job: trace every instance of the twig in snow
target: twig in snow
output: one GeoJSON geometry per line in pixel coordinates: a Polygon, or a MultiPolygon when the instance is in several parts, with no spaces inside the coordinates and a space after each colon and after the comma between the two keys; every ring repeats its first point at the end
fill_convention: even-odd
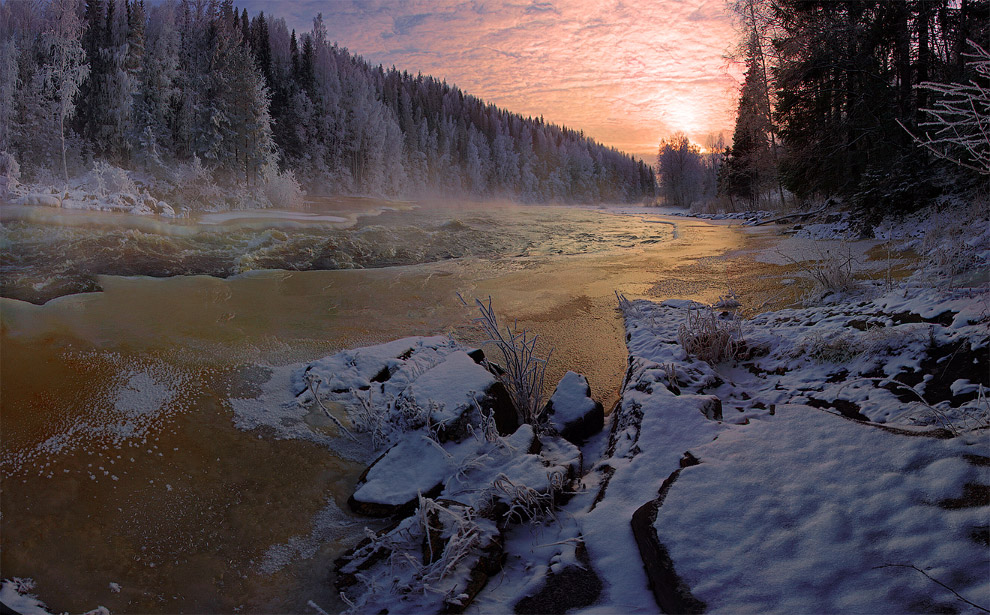
{"type": "Polygon", "coordinates": [[[990,613],[990,610],[963,597],[955,590],[951,587],[934,578],[924,571],[916,566],[908,564],[885,564],[878,566],[874,566],[873,569],[893,567],[909,568],[917,571],[933,582],[949,591],[957,597],[958,599],[975,608],[986,613],[990,613]]]}
{"type": "MultiPolygon", "coordinates": [[[[307,603],[308,606],[316,611],[320,615],[330,615],[327,611],[323,609],[312,600],[309,600],[307,603]]],[[[348,602],[349,605],[351,603],[345,599],[345,602],[348,602]]]]}
{"type": "Polygon", "coordinates": [[[312,393],[314,398],[326,415],[337,427],[353,441],[358,442],[357,438],[344,426],[342,422],[332,415],[319,398],[318,393],[318,389],[322,381],[319,377],[307,372],[305,376],[308,387],[312,393]]]}

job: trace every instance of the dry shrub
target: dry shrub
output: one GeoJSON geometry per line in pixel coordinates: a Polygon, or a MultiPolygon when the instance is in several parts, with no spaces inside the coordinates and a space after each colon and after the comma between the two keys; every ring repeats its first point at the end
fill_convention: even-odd
{"type": "Polygon", "coordinates": [[[827,250],[817,252],[819,258],[799,261],[779,251],[777,253],[804,272],[813,284],[813,288],[804,299],[805,303],[817,303],[831,294],[849,292],[855,290],[858,284],[854,277],[854,265],[857,261],[850,251],[843,255],[827,250]]]}
{"type": "Polygon", "coordinates": [[[739,349],[742,335],[740,322],[734,318],[727,320],[720,319],[712,309],[688,311],[687,323],[681,325],[678,330],[678,340],[688,354],[712,365],[718,364],[735,357],[739,349]]]}
{"type": "MultiPolygon", "coordinates": [[[[519,329],[516,322],[512,327],[500,325],[489,296],[487,304],[476,298],[475,302],[481,316],[473,320],[488,338],[485,343],[496,347],[501,355],[504,372],[498,376],[506,387],[516,407],[520,424],[525,423],[533,425],[539,424],[544,405],[544,381],[546,368],[552,354],[552,348],[544,358],[536,350],[538,336],[525,329],[519,329]]],[[[461,297],[462,303],[467,304],[461,297]]]]}

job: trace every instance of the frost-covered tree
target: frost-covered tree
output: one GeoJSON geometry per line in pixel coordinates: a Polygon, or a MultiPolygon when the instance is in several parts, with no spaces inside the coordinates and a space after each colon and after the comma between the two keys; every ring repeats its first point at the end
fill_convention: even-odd
{"type": "Polygon", "coordinates": [[[42,36],[42,40],[45,62],[40,71],[41,78],[50,96],[50,112],[58,127],[61,150],[61,166],[66,183],[70,182],[66,160],[66,122],[74,111],[74,100],[89,69],[85,61],[85,52],[81,45],[83,25],[76,12],[76,3],[72,0],[53,0],[48,13],[48,24],[42,36]]]}
{"type": "Polygon", "coordinates": [[[974,76],[968,83],[947,83],[923,82],[917,87],[933,93],[934,101],[932,106],[921,110],[928,118],[918,126],[926,131],[923,137],[910,136],[938,157],[984,175],[990,175],[990,52],[973,41],[968,41],[973,51],[965,55],[970,59],[967,63],[974,76]]]}
{"type": "Polygon", "coordinates": [[[267,186],[281,177],[279,193],[293,193],[296,176],[310,189],[325,193],[366,193],[394,196],[438,193],[484,197],[504,196],[531,201],[634,200],[653,193],[653,174],[644,164],[569,129],[504,111],[435,78],[374,66],[328,40],[322,14],[315,17],[312,30],[297,37],[281,18],[234,9],[233,0],[162,0],[146,4],[138,0],[39,0],[0,4],[1,138],[29,176],[59,167],[66,176],[69,164],[55,161],[67,149],[77,161],[104,160],[153,172],[165,185],[190,175],[205,186],[242,184],[267,186]],[[75,46],[55,46],[50,17],[66,6],[76,15],[75,46]],[[73,83],[56,77],[85,75],[89,76],[65,97],[61,86],[73,83]]]}
{"type": "Polygon", "coordinates": [[[11,146],[13,127],[13,123],[16,118],[16,93],[19,87],[18,60],[19,53],[17,42],[12,38],[0,39],[0,152],[6,152],[11,146]]]}
{"type": "Polygon", "coordinates": [[[95,88],[100,92],[96,103],[100,105],[95,136],[97,148],[104,156],[119,162],[127,159],[129,152],[134,96],[138,88],[136,82],[136,66],[132,71],[128,66],[128,59],[136,63],[138,58],[132,58],[129,49],[129,26],[127,0],[123,0],[123,6],[118,6],[115,0],[107,0],[106,19],[103,31],[103,43],[100,49],[102,70],[95,88]]]}
{"type": "Polygon", "coordinates": [[[661,193],[667,204],[680,207],[688,207],[701,196],[704,179],[704,168],[699,147],[695,145],[682,133],[677,133],[661,142],[657,158],[657,168],[661,193]]]}
{"type": "Polygon", "coordinates": [[[233,129],[231,145],[234,151],[234,162],[242,169],[246,187],[258,183],[261,178],[265,177],[265,168],[277,165],[276,151],[273,139],[269,108],[270,94],[259,69],[246,49],[242,48],[235,53],[233,69],[231,121],[233,129]]]}
{"type": "Polygon", "coordinates": [[[140,161],[146,166],[150,163],[162,164],[162,156],[171,157],[175,154],[173,131],[176,120],[176,109],[181,98],[178,86],[179,80],[181,37],[177,22],[178,11],[175,2],[165,2],[151,6],[145,29],[145,46],[139,82],[138,95],[135,105],[135,130],[140,161]]]}

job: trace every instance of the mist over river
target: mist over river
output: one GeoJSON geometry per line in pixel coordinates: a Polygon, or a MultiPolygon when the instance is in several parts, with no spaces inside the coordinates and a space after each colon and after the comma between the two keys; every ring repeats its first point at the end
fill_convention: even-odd
{"type": "Polygon", "coordinates": [[[340,606],[328,578],[333,557],[360,537],[367,522],[347,513],[346,499],[365,463],[336,453],[326,429],[314,422],[312,440],[287,440],[270,431],[236,429],[233,401],[257,399],[272,372],[344,349],[414,335],[447,334],[470,345],[480,342],[470,320],[475,314],[457,298],[493,297],[498,314],[540,334],[544,350],[554,347],[550,387],[569,369],[588,375],[594,395],[609,408],[617,398],[627,357],[614,291],[633,297],[685,297],[711,302],[731,287],[738,292],[762,284],[758,267],[741,251],[747,238],[739,229],[642,213],[620,215],[605,209],[479,204],[393,204],[364,199],[319,199],[297,212],[235,212],[172,220],[0,205],[0,383],[3,393],[0,449],[3,577],[32,577],[38,594],[55,611],[82,612],[103,604],[113,612],[302,612],[310,599],[331,611],[340,606]]]}
{"type": "Polygon", "coordinates": [[[463,257],[487,258],[587,254],[621,247],[630,248],[661,242],[670,237],[672,226],[660,224],[597,223],[593,216],[576,209],[567,217],[543,208],[505,205],[481,207],[451,203],[439,207],[387,204],[369,199],[312,200],[304,211],[245,210],[205,214],[173,220],[110,213],[9,206],[0,209],[0,275],[3,281],[2,296],[38,303],[67,294],[99,290],[98,275],[167,277],[178,275],[207,275],[224,278],[250,271],[276,269],[294,271],[360,269],[422,264],[463,257]]]}

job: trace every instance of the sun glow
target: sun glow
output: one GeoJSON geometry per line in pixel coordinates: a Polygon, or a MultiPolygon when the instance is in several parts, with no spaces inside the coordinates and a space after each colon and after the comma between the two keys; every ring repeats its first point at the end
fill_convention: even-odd
{"type": "MultiPolygon", "coordinates": [[[[323,10],[329,38],[376,63],[443,78],[470,93],[515,113],[544,117],[548,122],[564,124],[606,144],[651,161],[661,138],[681,131],[697,142],[704,142],[707,133],[732,130],[741,71],[724,59],[738,39],[723,0],[661,0],[649,3],[601,2],[597,0],[557,0],[553,2],[519,3],[504,1],[470,4],[452,0],[411,0],[379,3],[339,0],[323,10]]],[[[237,5],[287,17],[288,25],[302,32],[310,30],[316,3],[278,0],[242,0],[237,5]]]]}

